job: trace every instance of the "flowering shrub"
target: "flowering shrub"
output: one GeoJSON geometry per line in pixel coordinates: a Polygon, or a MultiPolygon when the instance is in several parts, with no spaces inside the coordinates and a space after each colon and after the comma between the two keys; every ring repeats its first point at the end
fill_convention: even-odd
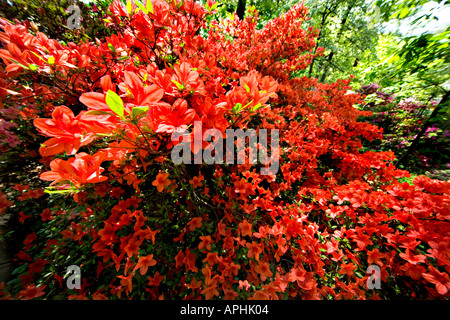
{"type": "MultiPolygon", "coordinates": [[[[12,280],[0,286],[3,299],[293,299],[388,299],[396,296],[418,298],[445,298],[449,296],[449,183],[420,176],[411,184],[398,182],[410,174],[393,166],[394,152],[363,152],[361,139],[372,140],[382,137],[380,128],[356,120],[372,113],[354,108],[362,102],[360,94],[348,94],[350,79],[324,85],[316,79],[290,77],[294,73],[309,66],[318,30],[301,28],[308,11],[301,3],[257,30],[257,11],[250,11],[244,21],[234,18],[205,25],[206,18],[215,12],[212,0],[203,7],[194,1],[166,1],[128,2],[127,6],[116,0],[111,4],[106,24],[118,33],[92,42],[62,44],[39,33],[31,34],[24,24],[2,23],[1,41],[6,44],[0,53],[5,65],[3,107],[19,114],[37,129],[28,129],[42,145],[35,146],[42,158],[28,174],[39,171],[40,182],[11,185],[0,199],[0,205],[15,216],[16,225],[29,226],[16,255],[12,280]],[[261,175],[262,162],[230,165],[219,160],[214,163],[173,164],[170,154],[178,142],[171,138],[173,133],[188,131],[183,141],[189,142],[213,128],[225,134],[227,129],[280,130],[279,150],[269,150],[273,161],[279,160],[279,172],[261,175]],[[81,268],[81,289],[66,287],[67,268],[73,264],[81,268]],[[365,272],[373,265],[380,267],[381,290],[373,290],[366,285],[374,276],[365,272]],[[194,121],[201,121],[201,132],[195,132],[194,121]]],[[[210,147],[207,141],[190,149],[192,158],[210,147]]]]}
{"type": "MultiPolygon", "coordinates": [[[[421,129],[423,125],[430,115],[429,109],[434,107],[435,101],[429,104],[418,101],[414,98],[408,98],[401,100],[397,99],[393,94],[383,92],[377,84],[372,84],[361,87],[360,91],[366,95],[365,103],[361,110],[371,110],[373,114],[362,119],[383,129],[383,139],[367,143],[366,146],[373,150],[380,150],[384,151],[393,150],[399,159],[406,151],[421,129]]],[[[450,160],[448,151],[450,131],[440,128],[441,122],[435,121],[426,131],[419,144],[409,159],[405,166],[413,172],[430,175],[448,182],[450,176],[444,172],[450,168],[450,160]]]]}

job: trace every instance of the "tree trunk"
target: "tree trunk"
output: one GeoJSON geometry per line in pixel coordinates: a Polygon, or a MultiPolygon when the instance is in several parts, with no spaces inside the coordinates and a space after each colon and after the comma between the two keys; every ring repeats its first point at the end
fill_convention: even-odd
{"type": "MultiPolygon", "coordinates": [[[[326,65],[324,66],[324,70],[322,75],[320,81],[321,82],[323,83],[327,75],[327,73],[328,65],[326,65]]],[[[327,64],[330,64],[334,55],[334,53],[335,52],[331,51],[326,60],[327,62],[327,64]]]]}
{"type": "MultiPolygon", "coordinates": [[[[347,21],[349,15],[353,7],[353,4],[349,4],[349,5],[343,17],[340,25],[340,29],[336,37],[336,43],[338,43],[341,37],[344,30],[344,27],[347,21]]],[[[320,82],[324,82],[327,75],[329,65],[331,62],[335,52],[331,51],[326,60],[326,64],[324,66],[324,70],[320,80],[320,82]]]]}
{"type": "Polygon", "coordinates": [[[441,100],[423,126],[420,132],[419,132],[414,140],[403,156],[397,161],[396,166],[405,162],[409,157],[415,149],[421,138],[425,133],[428,128],[431,124],[431,121],[438,113],[450,99],[450,91],[447,91],[441,100]]]}
{"type": "MultiPolygon", "coordinates": [[[[322,30],[324,27],[326,23],[326,21],[328,17],[336,8],[336,5],[333,9],[325,8],[322,14],[322,18],[321,23],[319,27],[319,30],[321,30],[315,44],[314,53],[317,51],[322,34],[322,30]]],[[[311,77],[313,69],[314,64],[315,62],[315,58],[313,58],[309,69],[309,77],[311,77]]]]}
{"type": "Polygon", "coordinates": [[[245,16],[246,2],[246,0],[238,0],[237,8],[236,9],[236,13],[241,21],[242,20],[243,20],[245,16]]]}

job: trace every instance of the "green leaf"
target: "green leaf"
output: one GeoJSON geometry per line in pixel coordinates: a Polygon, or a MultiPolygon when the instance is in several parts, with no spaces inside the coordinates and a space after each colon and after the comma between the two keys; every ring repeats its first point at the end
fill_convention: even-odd
{"type": "Polygon", "coordinates": [[[135,1],[136,5],[146,14],[148,14],[148,10],[147,9],[140,1],[136,0],[135,1]]]}
{"type": "MultiPolygon", "coordinates": [[[[45,193],[52,194],[68,194],[72,193],[76,191],[77,190],[73,188],[65,190],[52,190],[51,191],[52,187],[46,187],[44,191],[45,193]]],[[[62,180],[64,181],[59,181],[61,182],[65,182],[68,180],[62,180]]]]}
{"type": "Polygon", "coordinates": [[[30,52],[40,59],[45,62],[45,59],[41,57],[41,56],[34,52],[30,52]]]}
{"type": "Polygon", "coordinates": [[[151,0],[147,0],[147,4],[146,5],[148,13],[154,13],[153,8],[153,6],[151,0]]]}
{"type": "Polygon", "coordinates": [[[126,7],[127,9],[128,14],[130,15],[132,12],[132,5],[131,0],[128,0],[127,3],[126,7]]]}
{"type": "Polygon", "coordinates": [[[387,63],[390,64],[394,62],[399,60],[401,58],[398,55],[394,54],[392,55],[384,61],[383,62],[383,63],[387,63]]]}
{"type": "Polygon", "coordinates": [[[20,274],[27,270],[28,266],[28,264],[25,264],[13,270],[11,274],[13,275],[20,274]]]}
{"type": "Polygon", "coordinates": [[[399,18],[402,19],[408,15],[409,13],[409,9],[410,8],[406,7],[402,9],[399,14],[399,18]]]}
{"type": "Polygon", "coordinates": [[[107,94],[105,99],[107,104],[113,112],[120,116],[120,118],[124,119],[124,105],[122,100],[116,93],[111,90],[108,90],[107,94]]]}
{"type": "Polygon", "coordinates": [[[98,110],[90,110],[85,113],[85,115],[113,115],[112,113],[104,111],[98,110]]]}
{"type": "Polygon", "coordinates": [[[12,62],[22,67],[23,69],[27,70],[30,68],[26,66],[13,59],[10,59],[12,62]]]}
{"type": "Polygon", "coordinates": [[[142,107],[133,107],[132,110],[132,115],[133,119],[137,119],[149,110],[149,108],[148,106],[144,106],[142,107]]]}
{"type": "Polygon", "coordinates": [[[256,111],[260,109],[261,109],[262,106],[261,103],[258,103],[257,105],[252,108],[252,112],[256,111]]]}
{"type": "Polygon", "coordinates": [[[234,113],[237,113],[241,111],[242,109],[242,105],[241,103],[237,103],[232,109],[233,114],[234,113]]]}
{"type": "Polygon", "coordinates": [[[110,43],[108,41],[107,45],[110,50],[115,54],[116,54],[116,50],[114,46],[110,43]]]}
{"type": "Polygon", "coordinates": [[[177,87],[179,91],[183,91],[184,89],[184,85],[180,84],[179,82],[175,80],[171,80],[177,87]]]}

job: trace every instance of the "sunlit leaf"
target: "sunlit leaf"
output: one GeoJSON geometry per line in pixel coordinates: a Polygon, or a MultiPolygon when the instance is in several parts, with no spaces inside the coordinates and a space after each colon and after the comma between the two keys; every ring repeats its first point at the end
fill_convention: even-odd
{"type": "Polygon", "coordinates": [[[109,89],[107,93],[105,99],[107,104],[113,112],[120,116],[120,118],[124,118],[124,105],[122,99],[114,92],[110,90],[109,89]]]}

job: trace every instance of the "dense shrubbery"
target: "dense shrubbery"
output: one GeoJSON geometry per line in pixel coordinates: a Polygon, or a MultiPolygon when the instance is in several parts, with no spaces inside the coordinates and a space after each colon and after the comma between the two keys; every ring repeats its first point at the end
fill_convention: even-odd
{"type": "Polygon", "coordinates": [[[5,132],[3,172],[13,173],[4,182],[4,192],[0,196],[1,213],[12,214],[12,237],[22,240],[16,254],[16,266],[10,281],[0,285],[1,298],[96,299],[248,299],[335,299],[444,298],[449,296],[449,183],[419,176],[411,184],[398,182],[410,174],[393,166],[394,152],[363,152],[362,139],[370,141],[382,137],[378,127],[357,121],[358,117],[369,116],[371,111],[358,111],[355,106],[363,103],[360,94],[350,93],[349,79],[327,85],[306,77],[292,79],[291,75],[309,66],[318,31],[312,28],[301,29],[308,12],[301,4],[257,30],[257,12],[251,11],[243,22],[236,18],[210,24],[206,35],[206,18],[214,12],[214,4],[209,0],[205,8],[192,1],[152,1],[143,5],[131,3],[128,7],[114,0],[106,26],[118,33],[95,41],[63,44],[38,32],[32,34],[26,23],[1,22],[0,40],[5,44],[0,54],[4,62],[0,91],[5,132]],[[207,129],[278,129],[280,133],[280,170],[275,174],[261,175],[261,163],[241,165],[174,164],[171,159],[171,132],[188,129],[193,138],[193,121],[202,121],[203,134],[207,129]],[[82,290],[68,289],[65,283],[66,270],[71,264],[82,267],[82,290]],[[381,290],[367,289],[368,265],[378,265],[381,270],[381,290]]]}
{"type": "MultiPolygon", "coordinates": [[[[366,95],[365,102],[361,110],[369,110],[373,112],[371,116],[362,118],[362,119],[383,129],[383,139],[370,142],[365,145],[373,150],[382,151],[393,150],[398,158],[402,157],[408,149],[414,139],[430,116],[430,109],[434,108],[437,103],[436,101],[428,102],[422,102],[412,97],[408,98],[400,99],[391,93],[386,93],[376,84],[361,86],[360,92],[366,95]]],[[[438,178],[445,181],[450,179],[449,168],[450,170],[450,133],[446,128],[445,124],[434,119],[433,123],[426,130],[419,143],[404,165],[411,171],[415,173],[421,174],[425,173],[431,177],[438,178]]]]}

